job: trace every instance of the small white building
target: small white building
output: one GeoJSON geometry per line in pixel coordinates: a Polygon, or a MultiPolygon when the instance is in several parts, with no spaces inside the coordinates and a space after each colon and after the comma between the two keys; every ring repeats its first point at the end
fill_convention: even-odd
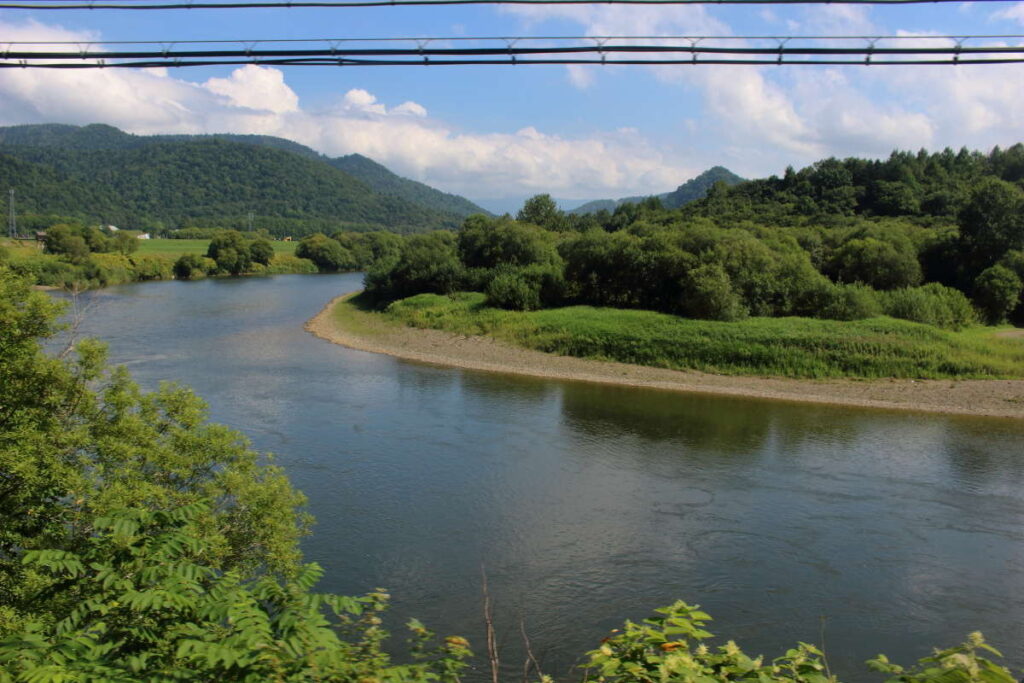
{"type": "Polygon", "coordinates": [[[107,231],[112,233],[117,232],[121,229],[113,225],[106,225],[102,227],[107,231]]]}
{"type": "Polygon", "coordinates": [[[146,240],[151,239],[151,235],[148,233],[142,233],[137,236],[137,239],[141,239],[146,240]]]}

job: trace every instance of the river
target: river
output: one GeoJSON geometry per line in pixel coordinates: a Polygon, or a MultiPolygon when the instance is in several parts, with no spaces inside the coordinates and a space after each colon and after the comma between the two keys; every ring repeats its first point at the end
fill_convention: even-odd
{"type": "Polygon", "coordinates": [[[716,618],[709,629],[754,653],[776,656],[798,640],[825,644],[832,670],[848,681],[878,680],[861,662],[883,651],[904,664],[981,629],[1017,671],[1024,666],[1024,424],[1018,421],[901,413],[684,394],[515,377],[416,364],[332,345],[305,332],[301,325],[336,294],[360,288],[360,274],[143,283],[83,294],[83,333],[109,341],[112,361],[127,365],[145,388],[171,379],[191,386],[210,403],[211,418],[246,432],[259,450],[271,451],[308,499],[318,524],[303,545],[307,558],[327,568],[320,589],[354,595],[381,586],[391,590],[396,625],[414,615],[439,632],[465,634],[483,655],[480,566],[486,567],[507,680],[520,680],[523,623],[546,673],[567,679],[581,655],[626,618],[636,620],[677,599],[699,604],[716,618]]]}

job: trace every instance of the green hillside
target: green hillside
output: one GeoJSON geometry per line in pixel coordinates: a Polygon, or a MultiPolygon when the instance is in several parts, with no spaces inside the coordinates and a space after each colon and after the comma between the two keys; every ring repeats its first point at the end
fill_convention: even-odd
{"type": "MultiPolygon", "coordinates": [[[[671,192],[657,195],[665,208],[678,208],[693,201],[704,198],[711,187],[717,182],[722,181],[731,187],[745,180],[722,166],[715,166],[683,184],[671,192]]],[[[569,212],[573,214],[582,215],[605,210],[610,212],[622,204],[631,203],[635,204],[647,198],[646,196],[635,196],[614,200],[595,200],[587,203],[569,212]]]]}
{"type": "Polygon", "coordinates": [[[442,192],[419,182],[407,179],[395,174],[382,165],[357,153],[329,160],[331,165],[344,171],[357,178],[378,193],[402,198],[435,210],[452,213],[463,217],[478,213],[489,214],[489,212],[461,196],[442,192]]]}
{"type": "Polygon", "coordinates": [[[397,176],[372,160],[356,155],[333,160],[295,142],[271,136],[249,135],[182,135],[136,136],[100,123],[82,127],[58,124],[0,127],[0,184],[16,190],[19,213],[46,213],[149,230],[188,226],[247,227],[251,211],[254,225],[279,235],[334,231],[340,229],[389,229],[404,233],[458,226],[466,215],[485,212],[467,200],[397,176]]]}
{"type": "Polygon", "coordinates": [[[197,142],[172,142],[149,144],[137,148],[96,150],[49,147],[0,147],[0,187],[15,188],[19,212],[58,213],[91,221],[146,229],[183,226],[245,226],[250,211],[254,214],[254,223],[275,233],[301,233],[355,227],[384,227],[403,232],[458,226],[458,218],[398,198],[380,195],[349,175],[325,164],[282,151],[211,139],[197,142]]]}

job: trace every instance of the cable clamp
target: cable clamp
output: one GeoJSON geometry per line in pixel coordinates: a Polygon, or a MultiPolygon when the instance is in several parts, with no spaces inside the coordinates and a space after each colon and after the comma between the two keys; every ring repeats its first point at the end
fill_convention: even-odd
{"type": "Polygon", "coordinates": [[[786,38],[780,38],[776,37],[775,39],[779,42],[778,49],[778,55],[776,63],[778,65],[782,65],[783,63],[785,52],[784,52],[786,44],[792,39],[788,37],[786,38]]]}
{"type": "Polygon", "coordinates": [[[871,65],[871,61],[876,44],[880,38],[879,37],[867,39],[868,43],[866,50],[866,54],[864,63],[866,67],[871,65]]]}

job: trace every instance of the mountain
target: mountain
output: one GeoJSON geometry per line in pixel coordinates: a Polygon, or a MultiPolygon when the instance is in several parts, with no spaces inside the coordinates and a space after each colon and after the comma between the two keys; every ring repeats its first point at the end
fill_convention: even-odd
{"type": "MultiPolygon", "coordinates": [[[[657,195],[666,208],[678,208],[686,204],[704,197],[709,189],[717,182],[721,181],[730,186],[743,182],[744,179],[721,166],[715,166],[683,184],[671,192],[657,195]]],[[[637,203],[647,198],[644,195],[613,200],[596,200],[588,202],[569,212],[575,214],[584,214],[593,213],[603,210],[612,211],[620,205],[627,203],[637,203]]]]}
{"type": "Polygon", "coordinates": [[[439,191],[422,183],[399,176],[375,161],[359,154],[353,154],[332,159],[328,163],[360,180],[378,193],[403,198],[423,206],[439,211],[452,213],[463,217],[477,213],[489,214],[489,212],[464,197],[439,191]]]}
{"type": "Polygon", "coordinates": [[[386,228],[404,232],[457,227],[467,215],[486,211],[467,200],[396,175],[370,159],[356,155],[332,159],[296,142],[271,136],[222,134],[137,136],[106,125],[75,126],[59,124],[0,127],[0,187],[16,189],[19,211],[54,213],[133,227],[196,225],[247,225],[249,212],[256,214],[255,224],[277,234],[293,234],[342,228],[386,228]],[[13,159],[31,166],[11,164],[13,159]]]}

